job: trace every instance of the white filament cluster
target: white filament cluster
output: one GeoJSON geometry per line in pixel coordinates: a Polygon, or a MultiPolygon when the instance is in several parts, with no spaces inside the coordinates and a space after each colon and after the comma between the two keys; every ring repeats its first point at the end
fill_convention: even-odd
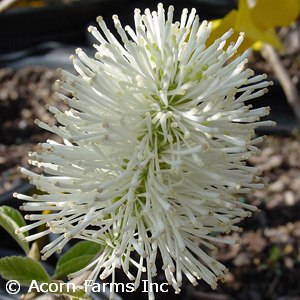
{"type": "MultiPolygon", "coordinates": [[[[179,293],[183,273],[194,286],[201,277],[214,289],[218,279],[223,278],[226,268],[205,252],[205,248],[213,249],[215,243],[234,243],[235,241],[216,235],[238,230],[237,223],[256,208],[239,202],[236,195],[260,188],[257,168],[246,166],[245,160],[259,150],[255,147],[263,138],[254,138],[254,129],[259,126],[273,125],[272,121],[258,121],[269,113],[269,108],[252,109],[246,102],[264,94],[271,83],[264,80],[264,75],[255,76],[252,70],[244,69],[248,52],[238,57],[233,57],[243,40],[242,33],[235,44],[225,44],[232,32],[227,32],[210,46],[205,45],[213,24],[205,22],[200,23],[194,8],[190,13],[184,8],[179,22],[173,22],[173,6],[166,13],[160,3],[157,11],[151,12],[147,9],[143,15],[137,8],[134,15],[135,29],[128,27],[123,28],[117,16],[112,16],[121,42],[109,31],[101,16],[97,20],[102,32],[93,27],[88,29],[98,41],[95,58],[90,58],[79,48],[71,58],[78,75],[73,75],[61,70],[61,87],[72,93],[72,97],[59,96],[71,108],[63,113],[54,107],[49,107],[60,125],[54,127],[38,121],[39,126],[62,137],[65,143],[60,144],[50,140],[39,145],[38,151],[30,154],[30,162],[41,169],[45,175],[40,175],[21,169],[44,194],[30,196],[15,194],[17,198],[28,201],[21,207],[30,213],[27,218],[35,222],[20,229],[22,233],[45,223],[48,229],[25,238],[28,242],[50,233],[58,234],[57,238],[41,250],[44,259],[63,248],[70,239],[75,238],[96,242],[102,245],[102,252],[85,269],[71,275],[75,277],[87,268],[93,270],[88,279],[105,278],[111,275],[114,281],[116,268],[121,268],[130,280],[135,280],[135,288],[139,287],[142,272],[146,272],[150,285],[157,272],[156,263],[158,252],[162,260],[166,279],[179,293]],[[50,214],[41,214],[46,209],[50,214]]],[[[148,299],[153,299],[155,295],[150,290],[148,299]]]]}

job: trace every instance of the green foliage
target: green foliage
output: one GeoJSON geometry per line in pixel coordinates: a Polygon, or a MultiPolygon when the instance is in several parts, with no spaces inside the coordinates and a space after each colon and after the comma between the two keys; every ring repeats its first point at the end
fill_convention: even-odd
{"type": "Polygon", "coordinates": [[[75,245],[67,252],[61,256],[57,264],[54,276],[54,278],[65,278],[68,274],[73,273],[83,268],[88,265],[99,251],[100,249],[100,245],[89,241],[81,241],[75,245]]]}
{"type": "Polygon", "coordinates": [[[50,282],[50,278],[46,271],[40,263],[28,257],[14,256],[9,257],[5,257],[0,259],[0,274],[4,279],[9,280],[14,279],[12,280],[17,280],[20,284],[25,286],[29,286],[33,279],[40,283],[50,282]]]}
{"type": "MultiPolygon", "coordinates": [[[[25,241],[25,237],[29,234],[25,233],[15,233],[19,228],[25,226],[26,223],[21,213],[17,210],[11,207],[3,206],[0,209],[0,224],[16,241],[20,245],[27,255],[27,257],[17,256],[4,257],[0,259],[0,275],[7,280],[17,280],[22,286],[30,286],[33,280],[36,280],[37,284],[58,282],[50,279],[50,277],[39,261],[38,249],[35,244],[30,251],[29,243],[25,241]]],[[[53,278],[65,278],[68,274],[73,273],[83,268],[88,265],[99,251],[100,249],[100,245],[89,241],[81,241],[71,248],[71,249],[59,258],[53,278]]],[[[87,300],[92,298],[85,295],[85,292],[78,288],[75,292],[63,285],[63,289],[59,291],[59,295],[68,296],[75,300],[87,300]]]]}
{"type": "Polygon", "coordinates": [[[26,224],[23,218],[23,217],[19,211],[11,207],[5,206],[1,206],[0,209],[0,226],[2,226],[16,241],[25,252],[27,254],[29,251],[29,244],[23,239],[28,235],[24,233],[15,234],[16,230],[23,226],[27,225],[26,224]]]}

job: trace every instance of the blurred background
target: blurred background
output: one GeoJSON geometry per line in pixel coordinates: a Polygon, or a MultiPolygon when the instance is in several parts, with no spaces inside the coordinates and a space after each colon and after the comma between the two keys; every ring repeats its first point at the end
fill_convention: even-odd
{"type": "MultiPolygon", "coordinates": [[[[251,193],[241,200],[258,206],[260,211],[242,223],[243,232],[232,234],[241,240],[241,244],[233,246],[222,245],[212,254],[230,269],[225,280],[214,292],[202,282],[195,287],[185,281],[180,295],[175,295],[170,286],[169,293],[157,293],[157,299],[188,299],[227,300],[231,299],[252,300],[276,299],[281,300],[300,300],[300,149],[299,120],[300,36],[299,17],[289,26],[275,29],[283,47],[265,55],[264,51],[254,51],[249,59],[248,65],[258,73],[267,73],[274,84],[269,93],[253,102],[253,106],[271,106],[270,118],[279,124],[274,128],[259,128],[257,135],[269,135],[261,146],[261,154],[250,159],[249,164],[259,166],[262,171],[263,180],[268,185],[265,189],[251,193]],[[286,77],[280,78],[284,71],[292,88],[282,82],[286,77]],[[275,53],[275,61],[269,56],[275,53]]],[[[49,138],[58,139],[34,124],[35,118],[47,122],[54,122],[53,116],[47,112],[46,105],[51,104],[64,110],[64,106],[56,97],[54,83],[57,78],[55,71],[58,67],[74,72],[69,57],[79,47],[92,56],[94,52],[92,46],[95,42],[86,30],[89,25],[97,26],[95,20],[98,15],[103,16],[109,28],[115,33],[111,16],[117,13],[123,25],[133,25],[133,10],[138,7],[143,11],[146,7],[155,10],[158,2],[163,2],[166,8],[169,4],[175,5],[175,19],[179,19],[182,9],[195,7],[202,20],[211,20],[222,18],[233,9],[238,7],[238,1],[232,0],[143,1],[135,0],[26,0],[12,1],[2,0],[0,4],[0,193],[0,205],[18,207],[20,203],[11,197],[13,192],[29,192],[32,188],[18,170],[19,165],[29,168],[27,153],[35,148],[37,143],[42,142],[49,138]]],[[[1,236],[0,257],[21,254],[15,242],[2,229],[1,236]]],[[[122,299],[147,299],[147,295],[139,291],[134,294],[119,294],[122,299]]],[[[53,257],[48,261],[47,266],[51,273],[58,257],[53,257]]],[[[165,282],[162,271],[157,278],[157,282],[165,282]]],[[[94,299],[106,299],[106,295],[93,295],[94,299]]],[[[1,290],[0,299],[5,299],[9,296],[1,290]]],[[[128,280],[120,273],[117,280],[122,281],[128,280]]]]}

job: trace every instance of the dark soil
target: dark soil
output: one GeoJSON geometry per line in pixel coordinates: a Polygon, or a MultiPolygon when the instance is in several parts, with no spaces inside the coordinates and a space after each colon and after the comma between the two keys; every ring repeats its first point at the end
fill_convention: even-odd
{"type": "Polygon", "coordinates": [[[56,79],[55,71],[40,67],[29,67],[16,72],[10,69],[0,69],[0,108],[1,112],[0,125],[0,171],[1,175],[0,188],[0,194],[1,194],[17,186],[23,179],[17,167],[24,166],[29,167],[27,161],[27,153],[35,148],[37,143],[43,142],[49,138],[56,138],[51,134],[41,129],[34,124],[35,119],[39,119],[45,122],[54,122],[52,115],[47,111],[46,106],[48,104],[62,105],[55,95],[54,83],[56,79]]]}

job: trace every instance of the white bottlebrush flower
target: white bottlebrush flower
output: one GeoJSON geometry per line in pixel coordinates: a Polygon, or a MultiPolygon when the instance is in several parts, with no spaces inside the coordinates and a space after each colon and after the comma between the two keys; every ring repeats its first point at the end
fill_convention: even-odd
{"type": "MultiPolygon", "coordinates": [[[[252,109],[246,102],[264,94],[271,83],[266,81],[264,75],[255,76],[252,70],[243,68],[249,52],[231,60],[243,39],[242,33],[235,44],[226,45],[226,40],[233,34],[230,30],[208,47],[205,43],[211,31],[212,23],[200,22],[195,10],[184,9],[179,22],[173,22],[173,6],[165,13],[161,3],[157,11],[141,13],[137,8],[134,15],[135,31],[127,26],[123,29],[117,16],[112,16],[122,43],[112,35],[101,17],[97,19],[102,33],[92,26],[88,29],[98,41],[95,58],[90,58],[79,48],[71,58],[78,75],[74,75],[62,70],[60,86],[65,90],[71,92],[73,97],[59,96],[71,108],[63,113],[54,107],[48,107],[61,125],[53,126],[37,121],[39,126],[62,137],[65,143],[60,144],[50,140],[39,145],[38,151],[30,154],[30,162],[41,169],[47,176],[41,175],[22,169],[34,185],[47,194],[28,196],[16,193],[17,198],[28,201],[22,207],[25,211],[36,212],[49,209],[50,214],[32,213],[26,217],[35,222],[19,230],[24,232],[45,223],[49,229],[25,238],[28,242],[50,233],[58,234],[57,238],[42,249],[43,259],[62,249],[70,239],[75,238],[92,241],[101,244],[103,250],[95,260],[83,270],[93,269],[89,279],[105,278],[111,275],[114,281],[116,268],[121,268],[130,280],[135,280],[135,289],[139,286],[142,272],[146,272],[150,284],[157,273],[156,260],[159,252],[162,259],[166,279],[179,293],[183,274],[195,285],[201,278],[215,289],[217,280],[224,276],[227,268],[204,252],[203,248],[213,248],[215,243],[234,243],[234,241],[216,235],[239,230],[237,223],[257,208],[237,201],[237,194],[245,193],[263,186],[257,178],[258,170],[245,164],[247,158],[259,150],[255,147],[263,138],[255,138],[254,129],[259,126],[274,125],[271,121],[258,121],[269,113],[269,108],[252,109]]],[[[153,299],[154,295],[150,290],[148,298],[153,299]]],[[[76,277],[81,271],[70,275],[76,277]]]]}

